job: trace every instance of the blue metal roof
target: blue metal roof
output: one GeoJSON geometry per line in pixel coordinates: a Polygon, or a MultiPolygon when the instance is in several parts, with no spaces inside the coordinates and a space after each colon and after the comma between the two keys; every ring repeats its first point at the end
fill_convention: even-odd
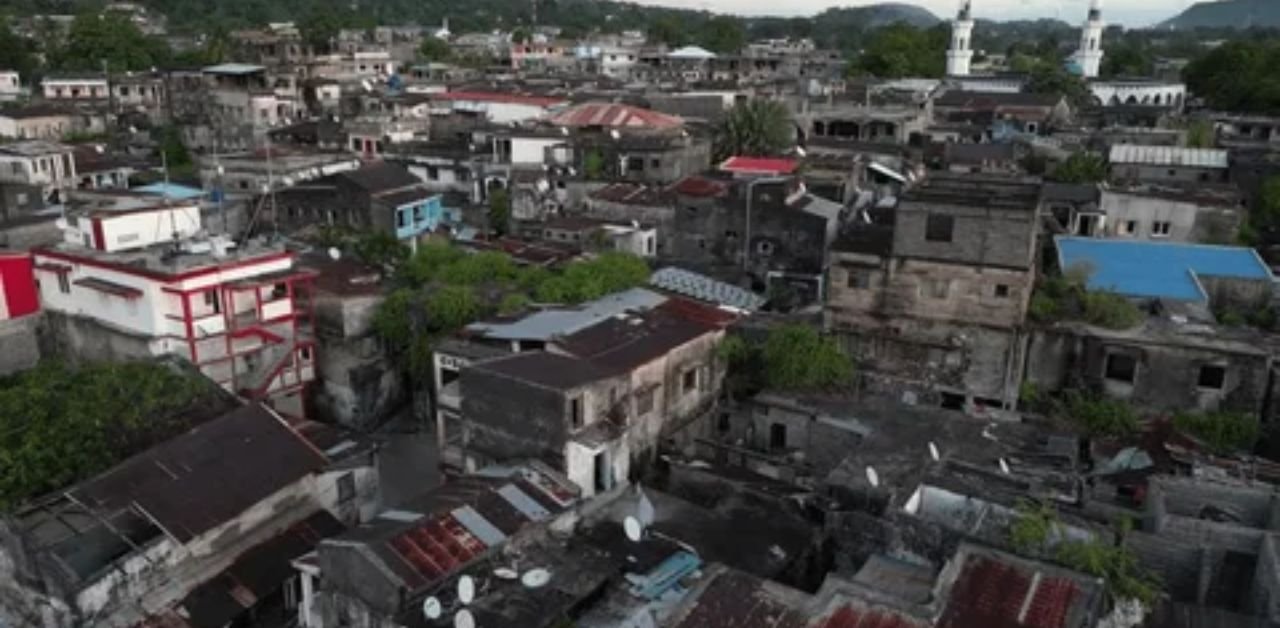
{"type": "Polygon", "coordinates": [[[200,189],[177,184],[160,182],[134,188],[133,191],[141,193],[154,195],[176,200],[187,200],[199,198],[204,195],[204,191],[200,189]]]}
{"type": "Polygon", "coordinates": [[[1273,281],[1270,270],[1253,249],[1244,247],[1058,236],[1056,239],[1060,268],[1086,267],[1090,272],[1087,288],[1094,290],[1104,290],[1131,297],[1164,298],[1191,301],[1206,301],[1206,296],[1198,282],[1197,277],[1219,277],[1273,281]]]}

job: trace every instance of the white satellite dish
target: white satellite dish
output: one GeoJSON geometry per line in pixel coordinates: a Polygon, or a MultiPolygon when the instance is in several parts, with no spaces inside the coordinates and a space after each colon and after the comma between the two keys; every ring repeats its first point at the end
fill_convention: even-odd
{"type": "Polygon", "coordinates": [[[518,572],[514,569],[506,567],[500,567],[493,570],[494,577],[504,580],[516,580],[519,576],[518,572]]]}
{"type": "Polygon", "coordinates": [[[560,133],[564,136],[568,136],[570,133],[568,128],[561,126],[563,127],[559,127],[560,133]]]}
{"type": "Polygon", "coordinates": [[[470,611],[466,609],[462,609],[454,615],[454,624],[455,628],[475,628],[475,620],[470,611]]]}
{"type": "Polygon", "coordinates": [[[930,455],[933,461],[936,462],[940,461],[940,454],[938,448],[931,440],[928,444],[930,455]]]}
{"type": "Polygon", "coordinates": [[[459,578],[457,586],[457,592],[458,600],[464,605],[469,604],[473,601],[475,592],[475,586],[474,581],[470,575],[464,575],[459,578]]]}
{"type": "Polygon", "coordinates": [[[999,458],[998,463],[999,461],[999,466],[1002,472],[1007,475],[1011,474],[1010,468],[1008,464],[1005,459],[999,458]]]}
{"type": "Polygon", "coordinates": [[[641,542],[643,531],[643,526],[637,518],[632,516],[627,516],[624,520],[624,531],[628,539],[633,542],[641,542]]]}
{"type": "Polygon", "coordinates": [[[803,158],[807,155],[807,151],[802,147],[798,146],[793,149],[796,155],[803,158]]]}
{"type": "Polygon", "coordinates": [[[425,599],[423,603],[422,609],[425,617],[431,620],[438,619],[441,615],[443,611],[442,605],[437,597],[431,596],[425,599]]]}
{"type": "Polygon", "coordinates": [[[327,250],[328,255],[332,260],[337,261],[341,258],[341,250],[335,247],[332,247],[327,250]]]}
{"type": "Polygon", "coordinates": [[[615,140],[619,140],[621,136],[620,132],[616,129],[611,129],[609,133],[611,138],[615,140]]]}
{"type": "Polygon", "coordinates": [[[527,588],[535,589],[546,585],[550,580],[551,576],[550,572],[545,569],[539,568],[528,570],[521,578],[521,584],[527,588]]]}
{"type": "Polygon", "coordinates": [[[866,466],[866,477],[869,483],[873,488],[877,488],[879,485],[879,479],[878,474],[874,468],[870,466],[866,466]]]}

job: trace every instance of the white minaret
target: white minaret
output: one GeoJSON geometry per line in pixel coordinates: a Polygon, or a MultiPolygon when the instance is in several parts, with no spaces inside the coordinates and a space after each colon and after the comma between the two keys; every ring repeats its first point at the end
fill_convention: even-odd
{"type": "Polygon", "coordinates": [[[1082,27],[1081,38],[1079,48],[1074,57],[1074,61],[1079,66],[1083,78],[1096,78],[1099,74],[1101,62],[1104,53],[1101,46],[1105,24],[1102,19],[1101,12],[1101,0],[1091,0],[1090,8],[1087,20],[1082,27]]]}
{"type": "Polygon", "coordinates": [[[952,36],[949,48],[947,52],[947,76],[969,76],[973,54],[971,38],[974,25],[971,13],[971,0],[963,0],[962,6],[956,19],[953,23],[952,36]]]}

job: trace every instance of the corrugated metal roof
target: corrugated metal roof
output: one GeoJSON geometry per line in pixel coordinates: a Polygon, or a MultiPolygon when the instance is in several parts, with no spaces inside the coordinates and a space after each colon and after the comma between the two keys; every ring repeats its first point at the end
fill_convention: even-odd
{"type": "Polygon", "coordinates": [[[675,267],[665,267],[653,273],[649,281],[652,286],[702,301],[743,310],[753,311],[763,306],[765,298],[745,289],[690,271],[675,267]]]}
{"type": "Polygon", "coordinates": [[[612,294],[577,308],[547,310],[535,313],[514,322],[492,323],[476,323],[467,327],[467,331],[495,339],[518,340],[547,340],[554,336],[571,334],[610,317],[629,311],[644,311],[662,304],[667,298],[648,289],[634,288],[623,292],[612,294]]]}
{"type": "Polygon", "coordinates": [[[1228,151],[1215,149],[1172,147],[1164,146],[1118,144],[1111,147],[1109,161],[1114,164],[1127,164],[1194,167],[1224,169],[1228,167],[1228,151]]]}
{"type": "Polygon", "coordinates": [[[239,63],[226,63],[205,67],[202,72],[213,74],[250,74],[265,71],[265,66],[239,63]]]}
{"type": "Polygon", "coordinates": [[[1090,271],[1088,289],[1110,291],[1126,296],[1146,298],[1163,298],[1203,302],[1206,298],[1197,280],[1198,276],[1274,281],[1270,270],[1253,249],[1241,247],[1142,241],[1129,241],[1059,236],[1056,240],[1061,268],[1084,267],[1090,271]]]}

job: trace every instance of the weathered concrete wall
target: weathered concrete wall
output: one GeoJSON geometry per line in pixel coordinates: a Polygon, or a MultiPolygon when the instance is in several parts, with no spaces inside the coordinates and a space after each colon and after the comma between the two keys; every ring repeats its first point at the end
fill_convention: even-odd
{"type": "Polygon", "coordinates": [[[41,315],[35,315],[0,322],[0,377],[34,367],[41,357],[38,344],[37,329],[41,315]]]}
{"type": "Polygon", "coordinates": [[[1269,380],[1270,359],[1264,355],[1249,355],[1202,347],[1192,347],[1164,344],[1157,338],[1144,338],[1136,334],[1131,338],[1105,338],[1062,329],[1033,331],[1027,375],[1027,379],[1046,391],[1057,391],[1065,388],[1082,387],[1103,392],[1109,396],[1127,400],[1146,409],[1174,412],[1191,409],[1236,411],[1258,413],[1262,408],[1269,380]],[[1137,370],[1132,384],[1105,378],[1108,355],[1129,355],[1137,360],[1137,370]],[[1201,366],[1219,366],[1225,368],[1225,379],[1221,390],[1200,388],[1198,384],[1201,366]]]}
{"type": "Polygon", "coordinates": [[[563,392],[529,385],[472,368],[463,368],[459,378],[462,400],[461,412],[464,425],[466,449],[496,460],[506,460],[528,457],[540,458],[549,462],[559,460],[563,455],[561,447],[567,437],[569,426],[569,400],[563,392]]]}
{"type": "Polygon", "coordinates": [[[1204,205],[1193,201],[1108,190],[1103,190],[1100,207],[1107,217],[1105,234],[1111,236],[1179,242],[1224,242],[1223,238],[1231,239],[1240,223],[1242,213],[1235,208],[1204,205]],[[1153,226],[1157,221],[1170,223],[1168,232],[1158,236],[1153,233],[1153,226]]]}
{"type": "Polygon", "coordinates": [[[401,373],[385,354],[377,338],[367,337],[344,340],[322,336],[316,352],[316,363],[319,386],[313,387],[315,409],[321,418],[359,430],[371,429],[380,424],[407,401],[408,394],[401,373]]]}
{"type": "Polygon", "coordinates": [[[745,198],[731,195],[723,200],[681,196],[677,203],[669,252],[673,259],[700,266],[741,265],[744,249],[749,253],[748,268],[761,278],[769,270],[814,273],[822,271],[825,266],[829,223],[820,217],[787,207],[783,203],[783,188],[779,185],[761,184],[754,186],[749,230],[745,198]]]}
{"type": "Polygon", "coordinates": [[[1265,539],[1258,557],[1258,564],[1254,579],[1252,595],[1253,605],[1252,609],[1255,614],[1266,618],[1272,622],[1280,622],[1280,550],[1277,535],[1272,534],[1265,539]]]}
{"type": "Polygon", "coordinates": [[[124,361],[146,359],[165,353],[163,341],[155,341],[106,326],[93,319],[69,315],[45,309],[38,330],[40,352],[42,356],[85,361],[124,361]]]}
{"type": "Polygon", "coordinates": [[[1031,208],[1015,210],[985,209],[949,204],[904,201],[897,211],[895,222],[893,252],[896,257],[915,258],[1022,269],[1031,269],[1034,256],[1035,235],[1038,229],[1038,214],[1031,208]],[[953,230],[950,242],[929,241],[925,235],[930,213],[954,217],[953,230]]]}

